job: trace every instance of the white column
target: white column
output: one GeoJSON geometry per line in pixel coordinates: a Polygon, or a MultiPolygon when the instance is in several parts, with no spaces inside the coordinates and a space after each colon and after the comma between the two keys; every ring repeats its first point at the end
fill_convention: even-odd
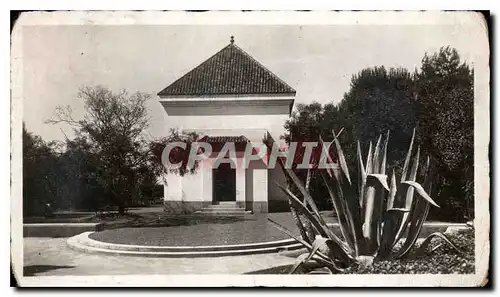
{"type": "Polygon", "coordinates": [[[253,210],[255,213],[268,212],[268,169],[267,168],[263,169],[253,169],[253,210]]]}
{"type": "Polygon", "coordinates": [[[242,166],[237,166],[236,171],[236,203],[241,207],[245,207],[246,195],[246,169],[242,166]]]}
{"type": "Polygon", "coordinates": [[[208,162],[208,158],[207,160],[203,161],[203,163],[199,164],[201,168],[198,169],[202,171],[202,189],[203,193],[202,194],[204,203],[205,202],[212,202],[213,200],[213,188],[212,190],[213,184],[213,173],[212,166],[210,166],[210,162],[208,162]]]}

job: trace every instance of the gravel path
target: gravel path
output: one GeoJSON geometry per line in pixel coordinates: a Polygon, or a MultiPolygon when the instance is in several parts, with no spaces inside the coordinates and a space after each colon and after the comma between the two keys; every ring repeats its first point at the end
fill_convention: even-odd
{"type": "Polygon", "coordinates": [[[222,218],[191,218],[188,225],[154,227],[122,228],[93,233],[89,237],[95,240],[106,242],[122,244],[163,246],[195,246],[239,244],[254,243],[288,239],[289,237],[277,229],[266,219],[269,217],[286,227],[294,233],[298,234],[297,228],[294,223],[293,219],[289,213],[277,213],[265,215],[262,214],[242,217],[222,218]]]}

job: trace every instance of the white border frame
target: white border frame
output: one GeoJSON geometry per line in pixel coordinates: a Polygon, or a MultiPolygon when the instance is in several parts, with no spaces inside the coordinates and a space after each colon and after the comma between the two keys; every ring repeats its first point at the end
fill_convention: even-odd
{"type": "Polygon", "coordinates": [[[18,278],[22,286],[159,286],[183,287],[268,286],[322,286],[333,287],[339,285],[344,287],[359,286],[475,286],[483,284],[486,280],[490,254],[489,235],[490,220],[489,209],[490,185],[489,172],[488,147],[490,139],[489,107],[489,57],[488,36],[486,25],[480,14],[461,12],[291,12],[282,11],[262,12],[205,12],[201,13],[177,12],[76,12],[28,13],[20,17],[12,33],[11,77],[12,81],[11,108],[12,157],[11,188],[11,230],[12,238],[11,249],[15,272],[19,277],[22,272],[23,255],[22,250],[22,154],[21,150],[22,104],[22,27],[33,25],[79,25],[91,23],[95,25],[155,24],[159,25],[178,24],[204,25],[227,24],[249,25],[294,24],[312,25],[382,24],[389,25],[418,24],[456,24],[460,18],[460,24],[470,24],[477,27],[478,34],[484,34],[484,42],[477,47],[481,54],[475,64],[475,115],[480,112],[481,116],[475,116],[475,148],[476,238],[476,274],[468,275],[318,275],[311,276],[303,275],[154,275],[100,276],[47,276],[18,278]]]}

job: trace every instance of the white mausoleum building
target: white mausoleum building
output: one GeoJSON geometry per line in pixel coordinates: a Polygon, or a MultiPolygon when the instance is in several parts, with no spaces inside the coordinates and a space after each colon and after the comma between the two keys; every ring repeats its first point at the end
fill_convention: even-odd
{"type": "Polygon", "coordinates": [[[285,180],[280,168],[268,169],[266,164],[261,160],[251,161],[248,168],[241,166],[246,143],[261,144],[267,132],[277,141],[284,132],[283,126],[293,107],[296,91],[265,67],[236,45],[232,36],[230,44],[158,93],[159,100],[168,115],[169,123],[186,132],[196,131],[206,141],[212,144],[213,150],[211,157],[199,164],[198,170],[195,174],[183,176],[168,174],[164,190],[164,203],[166,212],[183,213],[229,208],[243,212],[263,213],[288,209],[286,197],[273,181],[284,184],[285,180]],[[214,162],[221,147],[228,141],[236,143],[236,168],[232,168],[226,162],[217,167],[214,162]]]}

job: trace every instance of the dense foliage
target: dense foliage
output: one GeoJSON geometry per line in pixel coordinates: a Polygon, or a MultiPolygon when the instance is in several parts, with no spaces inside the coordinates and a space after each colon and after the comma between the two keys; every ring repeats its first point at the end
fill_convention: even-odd
{"type": "MultiPolygon", "coordinates": [[[[447,47],[432,55],[424,55],[421,68],[413,73],[403,68],[387,69],[383,66],[364,69],[352,76],[350,89],[336,106],[331,103],[323,106],[317,102],[306,105],[299,104],[285,125],[286,132],[284,136],[287,141],[317,140],[318,135],[322,135],[325,140],[332,141],[331,131],[341,132],[339,140],[344,150],[350,172],[357,172],[356,163],[356,141],[360,141],[362,150],[366,151],[370,142],[375,142],[379,134],[384,134],[390,131],[389,149],[387,153],[387,163],[390,169],[400,173],[405,151],[409,144],[413,130],[417,129],[417,142],[421,144],[422,156],[430,156],[433,167],[431,173],[434,183],[432,195],[441,208],[431,210],[430,219],[447,219],[453,221],[462,221],[471,219],[473,215],[473,115],[473,71],[465,62],[461,62],[457,51],[447,47]]],[[[320,198],[328,195],[318,176],[313,174],[310,183],[310,192],[321,209],[332,208],[320,198]]],[[[305,178],[305,172],[296,172],[301,178],[305,178]]]]}
{"type": "Polygon", "coordinates": [[[464,216],[471,220],[474,208],[474,111],[473,70],[465,62],[461,62],[457,50],[447,47],[432,55],[425,55],[422,61],[422,67],[416,74],[415,78],[417,93],[416,103],[418,119],[418,130],[425,153],[429,154],[434,159],[437,166],[434,178],[437,184],[443,184],[438,190],[437,200],[443,205],[443,210],[440,214],[457,220],[464,216]]]}
{"type": "MultiPolygon", "coordinates": [[[[439,207],[429,195],[432,183],[428,173],[430,168],[429,157],[423,167],[419,166],[420,158],[420,147],[413,153],[415,134],[414,132],[404,163],[401,175],[396,176],[394,169],[389,184],[386,170],[389,133],[384,139],[380,136],[374,147],[370,144],[365,164],[359,142],[357,146],[357,160],[359,172],[357,189],[353,188],[352,180],[343,151],[336,135],[332,132],[339,166],[327,169],[316,167],[307,171],[317,171],[321,176],[328,191],[328,196],[322,198],[331,200],[334,207],[334,214],[338,221],[340,236],[333,232],[322,217],[308,189],[291,168],[285,168],[284,161],[280,159],[280,166],[289,180],[299,190],[297,196],[284,185],[279,185],[289,198],[291,214],[299,230],[300,239],[282,226],[268,218],[279,229],[299,242],[307,248],[308,252],[300,255],[290,273],[314,271],[317,267],[327,267],[331,273],[338,273],[353,265],[371,266],[375,261],[404,258],[414,246],[419,236],[431,206],[439,207]],[[423,184],[419,183],[417,177],[420,168],[423,173],[423,184]],[[402,242],[398,249],[393,248],[402,242]]],[[[434,238],[438,238],[458,251],[460,250],[442,233],[436,232],[426,237],[419,249],[424,250],[434,238]]],[[[325,153],[327,160],[331,160],[330,153],[325,153]]],[[[320,137],[320,143],[324,144],[320,137]]]]}
{"type": "Polygon", "coordinates": [[[121,214],[128,207],[149,202],[159,194],[157,181],[163,172],[163,167],[155,154],[154,148],[158,142],[147,139],[144,132],[148,125],[148,118],[145,103],[149,96],[141,93],[130,94],[126,92],[114,93],[100,86],[92,88],[87,87],[80,90],[79,97],[85,102],[85,114],[82,120],[74,120],[69,107],[59,107],[50,123],[66,123],[74,127],[75,137],[58,146],[54,143],[47,143],[23,128],[23,194],[24,214],[29,215],[41,215],[45,213],[49,203],[52,210],[61,209],[86,210],[90,211],[117,208],[121,214]]]}
{"type": "Polygon", "coordinates": [[[447,245],[443,245],[439,240],[432,241],[425,253],[417,253],[415,249],[409,253],[408,257],[394,261],[388,260],[375,262],[372,266],[364,266],[354,265],[345,270],[344,273],[351,274],[471,274],[475,273],[475,252],[474,229],[472,228],[447,235],[452,242],[456,243],[461,253],[447,245]]]}
{"type": "Polygon", "coordinates": [[[59,182],[58,166],[59,168],[58,156],[56,152],[54,143],[47,143],[38,136],[28,132],[23,123],[23,215],[43,215],[50,210],[50,205],[58,203],[57,198],[61,196],[58,187],[59,182]]]}

